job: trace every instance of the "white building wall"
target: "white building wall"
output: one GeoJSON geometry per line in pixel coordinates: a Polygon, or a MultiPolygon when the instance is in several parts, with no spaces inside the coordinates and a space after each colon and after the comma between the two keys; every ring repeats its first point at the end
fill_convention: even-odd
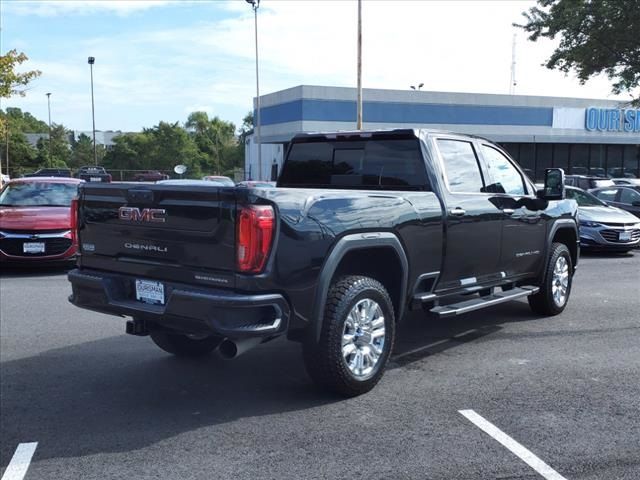
{"type": "Polygon", "coordinates": [[[261,143],[262,168],[260,172],[258,166],[258,149],[255,140],[254,135],[249,135],[246,140],[245,145],[245,179],[271,181],[271,176],[273,165],[276,164],[279,175],[283,162],[284,154],[284,149],[283,144],[273,144],[261,143]]]}

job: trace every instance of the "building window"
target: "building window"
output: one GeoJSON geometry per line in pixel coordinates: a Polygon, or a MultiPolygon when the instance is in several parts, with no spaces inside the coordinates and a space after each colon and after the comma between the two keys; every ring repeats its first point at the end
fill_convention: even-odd
{"type": "Polygon", "coordinates": [[[572,144],[570,148],[571,160],[570,173],[576,175],[588,175],[589,157],[589,145],[585,144],[572,144]]]}

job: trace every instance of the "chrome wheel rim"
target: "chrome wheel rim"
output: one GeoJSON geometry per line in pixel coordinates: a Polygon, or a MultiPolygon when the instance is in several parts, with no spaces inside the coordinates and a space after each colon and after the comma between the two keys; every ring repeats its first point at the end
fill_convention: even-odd
{"type": "Polygon", "coordinates": [[[555,304],[559,307],[561,307],[566,303],[569,284],[569,265],[566,258],[564,256],[560,256],[556,261],[553,272],[552,281],[552,293],[555,304]]]}
{"type": "Polygon", "coordinates": [[[366,298],[357,302],[348,315],[344,324],[342,339],[342,353],[344,362],[354,377],[360,380],[365,379],[372,375],[383,353],[385,340],[385,321],[382,310],[379,304],[373,300],[366,298]]]}

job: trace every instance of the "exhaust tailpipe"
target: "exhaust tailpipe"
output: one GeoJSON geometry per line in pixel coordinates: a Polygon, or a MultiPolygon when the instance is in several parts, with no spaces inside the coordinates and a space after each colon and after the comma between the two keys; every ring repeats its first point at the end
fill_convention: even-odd
{"type": "Polygon", "coordinates": [[[262,343],[262,338],[249,338],[236,341],[226,339],[219,345],[218,351],[223,358],[227,359],[231,359],[235,358],[254,347],[262,343]]]}

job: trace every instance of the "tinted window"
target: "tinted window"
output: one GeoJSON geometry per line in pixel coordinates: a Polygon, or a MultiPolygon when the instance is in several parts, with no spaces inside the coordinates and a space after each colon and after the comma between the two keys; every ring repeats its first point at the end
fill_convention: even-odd
{"type": "Polygon", "coordinates": [[[481,145],[482,151],[491,179],[492,184],[487,186],[486,190],[495,193],[506,193],[512,195],[525,195],[525,189],[522,176],[508,159],[499,151],[487,145],[481,145]]]}
{"type": "Polygon", "coordinates": [[[321,187],[408,190],[430,190],[418,139],[342,140],[323,140],[292,144],[277,186],[284,187],[321,187]]]}
{"type": "Polygon", "coordinates": [[[483,191],[483,182],[479,166],[472,143],[464,141],[439,139],[438,138],[437,142],[444,164],[447,176],[450,192],[479,192],[483,191]]]}
{"type": "Polygon", "coordinates": [[[640,201],[640,193],[628,188],[625,188],[621,190],[620,202],[626,204],[632,204],[632,202],[636,201],[640,201]]]}
{"type": "Polygon", "coordinates": [[[595,195],[599,198],[604,201],[614,201],[617,191],[617,189],[607,189],[609,190],[604,190],[596,192],[595,191],[595,195]]]}

